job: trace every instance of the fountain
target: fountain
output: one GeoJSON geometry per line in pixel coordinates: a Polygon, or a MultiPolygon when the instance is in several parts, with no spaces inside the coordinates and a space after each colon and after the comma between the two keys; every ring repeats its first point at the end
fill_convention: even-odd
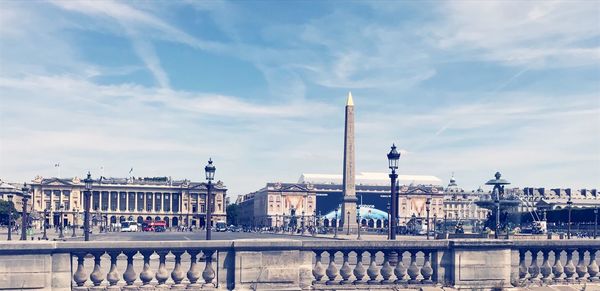
{"type": "Polygon", "coordinates": [[[501,178],[501,174],[498,172],[495,173],[495,178],[488,181],[485,185],[493,185],[492,196],[485,195],[484,199],[475,202],[477,206],[491,210],[492,214],[490,218],[495,218],[495,223],[493,223],[495,231],[494,237],[497,239],[501,229],[504,229],[507,239],[509,234],[508,223],[508,214],[518,212],[518,208],[520,201],[515,194],[505,195],[504,186],[511,183],[506,180],[501,178]]]}

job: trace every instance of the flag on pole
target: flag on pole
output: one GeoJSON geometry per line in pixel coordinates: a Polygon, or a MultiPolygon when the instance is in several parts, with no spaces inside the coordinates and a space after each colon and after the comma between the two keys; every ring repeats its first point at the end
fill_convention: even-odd
{"type": "Polygon", "coordinates": [[[133,171],[133,167],[132,167],[129,172],[130,175],[133,171]]]}
{"type": "Polygon", "coordinates": [[[57,164],[56,162],[54,166],[56,167],[60,167],[60,163],[58,162],[57,164]]]}

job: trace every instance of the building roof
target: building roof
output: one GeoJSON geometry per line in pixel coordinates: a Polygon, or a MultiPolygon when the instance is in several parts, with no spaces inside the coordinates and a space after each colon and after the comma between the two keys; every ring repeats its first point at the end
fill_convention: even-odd
{"type": "MultiPolygon", "coordinates": [[[[388,173],[376,172],[361,172],[355,176],[356,184],[359,185],[384,186],[389,186],[390,180],[388,173]]],[[[299,179],[299,183],[324,184],[342,184],[343,180],[343,176],[340,174],[325,174],[303,173],[299,179]]],[[[438,177],[427,175],[399,175],[399,183],[406,185],[412,184],[425,185],[441,185],[442,181],[438,177]]]]}

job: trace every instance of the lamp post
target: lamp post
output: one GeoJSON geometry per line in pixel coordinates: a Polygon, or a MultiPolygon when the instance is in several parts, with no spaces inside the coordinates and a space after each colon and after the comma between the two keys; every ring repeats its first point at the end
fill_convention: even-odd
{"type": "Polygon", "coordinates": [[[347,235],[350,235],[350,222],[349,224],[350,218],[350,211],[347,211],[347,220],[345,221],[348,221],[347,230],[347,235]]]}
{"type": "Polygon", "coordinates": [[[447,229],[447,215],[448,214],[444,213],[444,235],[446,235],[447,229]]]}
{"type": "Polygon", "coordinates": [[[14,195],[9,193],[7,196],[10,203],[9,210],[8,225],[8,229],[7,240],[10,241],[12,240],[12,228],[13,210],[14,207],[13,200],[14,195]]]}
{"type": "MultiPolygon", "coordinates": [[[[495,174],[495,179],[492,179],[487,182],[486,181],[486,185],[493,185],[494,201],[496,208],[496,216],[495,233],[494,235],[495,239],[498,239],[498,233],[500,226],[500,206],[501,198],[504,193],[504,186],[511,183],[505,180],[506,179],[501,179],[501,175],[498,171],[495,174]]],[[[508,227],[506,230],[507,232],[506,236],[508,237],[508,227]]]]}
{"type": "Polygon", "coordinates": [[[597,237],[598,220],[598,208],[599,207],[595,206],[594,211],[595,220],[594,225],[594,239],[598,238],[597,237]]]}
{"type": "Polygon", "coordinates": [[[387,239],[389,240],[391,235],[390,218],[391,217],[390,214],[390,203],[388,202],[386,206],[387,213],[388,217],[388,226],[387,239]]]}
{"type": "Polygon", "coordinates": [[[567,239],[571,239],[571,220],[572,208],[572,204],[573,204],[571,195],[569,193],[569,197],[567,203],[568,211],[568,215],[567,234],[567,239]]]}
{"type": "Polygon", "coordinates": [[[64,224],[64,216],[63,218],[64,213],[63,211],[64,207],[61,203],[59,206],[59,238],[62,239],[64,238],[63,228],[64,224]]]}
{"type": "Polygon", "coordinates": [[[336,206],[335,211],[335,216],[334,233],[334,238],[335,238],[339,237],[337,236],[338,220],[338,213],[339,207],[336,206]]]}
{"type": "Polygon", "coordinates": [[[305,231],[305,213],[304,209],[301,213],[302,217],[301,218],[301,235],[304,235],[305,231]]]}
{"type": "Polygon", "coordinates": [[[42,239],[44,240],[48,240],[47,233],[47,224],[48,214],[48,210],[49,209],[45,208],[43,214],[44,212],[43,227],[43,235],[42,239]]]}
{"type": "Polygon", "coordinates": [[[76,220],[78,216],[78,211],[77,209],[73,209],[73,216],[72,229],[72,233],[71,237],[73,238],[76,237],[76,229],[77,227],[76,220]]]}
{"type": "Polygon", "coordinates": [[[212,210],[211,203],[212,193],[211,195],[212,181],[214,180],[214,176],[216,169],[213,163],[212,159],[209,158],[208,165],[205,166],[205,170],[206,180],[208,181],[207,186],[207,197],[205,200],[207,205],[206,206],[206,240],[211,240],[211,214],[212,210]]]}
{"type": "Polygon", "coordinates": [[[429,239],[430,222],[429,219],[431,199],[428,197],[426,201],[426,230],[427,232],[426,237],[428,241],[429,239]]]}
{"type": "Polygon", "coordinates": [[[437,215],[438,214],[434,213],[433,218],[433,226],[434,240],[436,236],[436,231],[437,219],[437,215]]]}
{"type": "Polygon", "coordinates": [[[389,166],[391,170],[391,174],[389,176],[391,180],[391,197],[390,195],[391,203],[390,202],[391,207],[390,220],[388,220],[389,224],[388,226],[390,233],[389,240],[396,240],[397,227],[397,223],[396,219],[398,216],[398,204],[397,206],[398,199],[396,189],[396,180],[399,176],[396,174],[396,170],[398,167],[398,163],[401,153],[397,152],[395,144],[393,144],[390,151],[387,155],[389,166]]]}
{"type": "Polygon", "coordinates": [[[84,179],[85,186],[84,197],[84,241],[89,241],[89,232],[90,224],[89,226],[90,212],[90,199],[93,180],[89,171],[87,175],[86,179],[84,179]]]}
{"type": "Polygon", "coordinates": [[[357,240],[361,240],[361,226],[362,228],[361,220],[360,209],[360,205],[358,205],[357,210],[357,223],[358,227],[357,234],[357,240]]]}
{"type": "Polygon", "coordinates": [[[26,183],[24,183],[24,185],[22,189],[23,195],[22,202],[23,206],[22,223],[21,232],[21,236],[20,240],[27,240],[27,235],[26,230],[27,232],[28,224],[29,220],[27,210],[27,204],[29,197],[29,193],[30,189],[28,188],[26,183]]]}

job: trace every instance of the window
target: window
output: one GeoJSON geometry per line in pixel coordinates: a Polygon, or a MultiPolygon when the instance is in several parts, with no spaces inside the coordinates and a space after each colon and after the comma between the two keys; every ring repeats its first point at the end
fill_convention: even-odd
{"type": "Polygon", "coordinates": [[[110,195],[110,205],[111,211],[116,211],[117,209],[117,203],[118,193],[116,192],[111,192],[110,195]]]}
{"type": "Polygon", "coordinates": [[[168,194],[164,194],[164,211],[168,212],[171,211],[170,196],[172,195],[168,194]]]}
{"type": "Polygon", "coordinates": [[[155,211],[161,211],[161,205],[162,207],[161,198],[162,197],[161,193],[155,193],[155,211]]]}
{"type": "Polygon", "coordinates": [[[99,209],[100,197],[100,193],[97,191],[93,191],[92,194],[92,208],[93,210],[97,210],[99,209]]]}
{"type": "Polygon", "coordinates": [[[128,192],[128,210],[130,211],[134,211],[135,209],[135,202],[136,194],[134,192],[130,192],[129,194],[128,192]]]}
{"type": "Polygon", "coordinates": [[[127,193],[125,192],[120,192],[119,195],[119,210],[121,211],[125,211],[127,208],[127,193]]]}
{"type": "Polygon", "coordinates": [[[70,203],[71,202],[68,201],[64,202],[64,210],[70,210],[70,203]]]}
{"type": "Polygon", "coordinates": [[[51,202],[50,201],[46,201],[45,204],[45,209],[50,210],[51,206],[51,202]]]}
{"type": "Polygon", "coordinates": [[[101,210],[105,211],[108,210],[109,203],[109,193],[106,191],[102,191],[101,194],[101,210]]]}
{"type": "Polygon", "coordinates": [[[53,192],[56,197],[60,197],[61,193],[61,191],[59,190],[54,190],[53,192]]]}
{"type": "Polygon", "coordinates": [[[71,191],[69,190],[64,190],[62,191],[64,196],[68,198],[70,195],[71,191]]]}
{"type": "Polygon", "coordinates": [[[52,193],[52,191],[50,190],[44,190],[44,195],[45,193],[46,198],[50,198],[50,197],[52,193]]]}
{"type": "Polygon", "coordinates": [[[146,211],[152,211],[152,193],[146,193],[146,211]]]}
{"type": "Polygon", "coordinates": [[[174,193],[172,195],[172,206],[173,212],[179,212],[179,206],[180,194],[174,193]]]}
{"type": "Polygon", "coordinates": [[[143,211],[144,207],[144,193],[137,193],[137,210],[139,211],[143,211]]]}

